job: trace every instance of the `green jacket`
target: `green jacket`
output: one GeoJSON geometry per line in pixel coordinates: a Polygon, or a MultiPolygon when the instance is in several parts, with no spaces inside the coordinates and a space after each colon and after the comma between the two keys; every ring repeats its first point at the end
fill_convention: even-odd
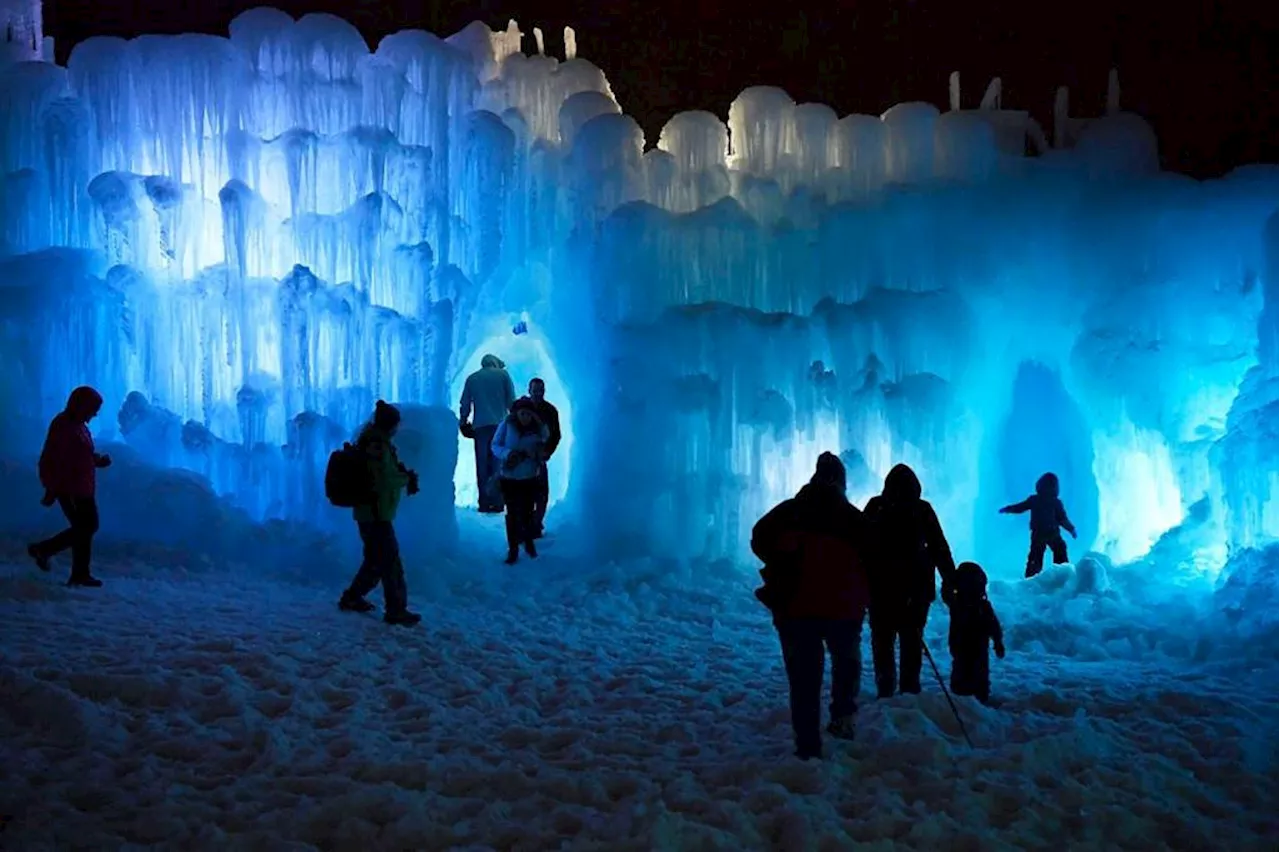
{"type": "Polygon", "coordinates": [[[385,431],[371,425],[363,430],[357,440],[357,446],[365,450],[374,487],[373,499],[367,504],[358,506],[353,509],[354,518],[357,522],[394,521],[402,493],[409,481],[409,477],[401,465],[390,437],[385,431]]]}

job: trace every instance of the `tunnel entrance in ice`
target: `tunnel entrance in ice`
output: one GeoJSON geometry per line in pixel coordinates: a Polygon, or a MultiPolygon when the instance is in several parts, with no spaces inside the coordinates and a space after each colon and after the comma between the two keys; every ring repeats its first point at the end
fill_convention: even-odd
{"type": "MultiPolygon", "coordinates": [[[[574,446],[572,405],[551,355],[551,348],[539,330],[528,325],[528,332],[517,335],[512,332],[513,322],[495,321],[492,333],[470,354],[452,383],[450,402],[456,414],[467,375],[479,369],[484,354],[493,354],[503,360],[514,384],[517,398],[526,395],[529,381],[535,377],[543,378],[546,388],[546,399],[558,409],[563,438],[548,467],[549,485],[549,508],[554,507],[567,493],[570,478],[574,446]]],[[[474,441],[459,435],[458,461],[454,477],[456,506],[473,508],[478,506],[478,492],[475,475],[474,441]]]]}
{"type": "Polygon", "coordinates": [[[1084,415],[1065,387],[1058,371],[1036,361],[1023,361],[1017,369],[1008,408],[985,455],[987,462],[983,486],[988,498],[979,502],[983,510],[976,523],[975,536],[981,558],[998,560],[996,575],[1023,570],[1029,541],[1029,515],[1006,516],[994,514],[1000,506],[1020,501],[1034,492],[1036,480],[1046,472],[1056,472],[1061,484],[1061,499],[1080,536],[1078,540],[1067,539],[1071,562],[1075,562],[1091,545],[1098,531],[1099,491],[1094,475],[1092,434],[1084,415]]]}

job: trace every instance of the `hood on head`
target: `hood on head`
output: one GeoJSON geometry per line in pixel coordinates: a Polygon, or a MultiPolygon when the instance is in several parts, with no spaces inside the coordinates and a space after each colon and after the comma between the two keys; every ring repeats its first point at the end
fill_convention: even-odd
{"type": "Polygon", "coordinates": [[[984,571],[976,562],[964,562],[957,566],[955,577],[955,585],[958,592],[963,596],[970,598],[982,598],[986,593],[988,578],[984,571]]]}
{"type": "Polygon", "coordinates": [[[885,479],[882,493],[883,497],[892,502],[905,502],[920,499],[922,494],[922,486],[914,471],[905,464],[897,464],[890,470],[885,479]]]}
{"type": "Polygon", "coordinates": [[[511,412],[514,416],[521,410],[528,410],[536,413],[536,406],[531,398],[525,396],[516,400],[512,405],[511,412]]]}
{"type": "Polygon", "coordinates": [[[1059,496],[1060,488],[1059,481],[1055,473],[1049,472],[1041,476],[1036,484],[1036,491],[1037,495],[1057,498],[1059,496]]]}
{"type": "Polygon", "coordinates": [[[372,423],[378,428],[388,432],[397,428],[401,420],[401,413],[397,407],[382,400],[377,400],[372,423]]]}
{"type": "Polygon", "coordinates": [[[70,394],[66,406],[65,411],[81,422],[88,422],[102,407],[103,399],[99,392],[88,386],[76,387],[70,394]]]}
{"type": "Polygon", "coordinates": [[[837,489],[843,494],[846,490],[846,470],[844,465],[838,457],[829,452],[823,452],[818,458],[815,471],[810,481],[812,485],[826,485],[837,489]]]}
{"type": "Polygon", "coordinates": [[[486,354],[482,357],[481,364],[482,369],[500,369],[505,368],[504,362],[499,358],[492,354],[486,354]]]}

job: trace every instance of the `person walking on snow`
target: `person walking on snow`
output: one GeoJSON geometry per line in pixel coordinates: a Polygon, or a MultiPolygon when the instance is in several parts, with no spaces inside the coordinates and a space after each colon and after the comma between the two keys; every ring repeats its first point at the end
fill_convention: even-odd
{"type": "Polygon", "coordinates": [[[534,559],[538,555],[534,541],[536,529],[534,509],[539,475],[545,467],[545,446],[549,436],[548,428],[539,420],[533,401],[526,397],[517,401],[512,407],[512,412],[499,426],[493,442],[493,450],[500,466],[501,485],[506,505],[506,526],[508,546],[507,564],[515,564],[519,557],[519,548],[522,543],[527,555],[534,559]]]}
{"type": "Polygon", "coordinates": [[[993,648],[997,658],[1003,659],[1005,655],[1002,627],[987,596],[987,575],[977,563],[965,562],[957,566],[953,591],[946,603],[950,611],[949,646],[952,658],[951,691],[956,696],[972,696],[985,705],[990,703],[990,652],[993,648]]]}
{"type": "Polygon", "coordinates": [[[459,417],[464,434],[471,433],[474,440],[475,464],[479,509],[482,513],[500,513],[503,509],[501,496],[490,492],[490,482],[497,471],[493,463],[492,442],[499,426],[505,419],[515,401],[514,386],[503,362],[495,355],[485,354],[481,362],[481,368],[467,377],[461,397],[459,417]]]}
{"type": "Polygon", "coordinates": [[[845,498],[846,470],[837,456],[825,451],[819,458],[814,475],[794,498],[784,501],[761,518],[752,531],[751,548],[765,566],[760,573],[766,584],[755,594],[773,613],[789,684],[791,716],[797,756],[803,760],[822,757],[820,725],[823,672],[826,652],[832,657],[832,674],[829,734],[840,739],[852,739],[861,671],[861,632],[867,604],[867,580],[863,563],[864,527],[862,514],[845,498]]]}
{"type": "Polygon", "coordinates": [[[937,596],[937,573],[942,574],[944,603],[949,597],[956,564],[933,507],[922,498],[922,485],[913,470],[905,464],[898,464],[887,474],[881,495],[871,498],[864,510],[872,538],[873,558],[869,573],[871,638],[878,697],[891,698],[898,687],[904,695],[920,693],[924,631],[931,605],[937,596]],[[898,647],[898,664],[895,668],[895,641],[898,647]]]}
{"type": "Polygon", "coordinates": [[[398,543],[393,524],[403,490],[412,496],[418,492],[418,475],[400,463],[392,440],[402,420],[399,409],[379,399],[371,422],[363,427],[355,446],[365,454],[371,493],[368,502],[354,507],[353,513],[363,545],[363,560],[358,572],[339,601],[339,609],[351,612],[370,612],[374,607],[365,598],[381,581],[385,600],[384,621],[391,625],[411,626],[420,622],[421,616],[407,610],[407,590],[398,543]]]}
{"type": "Polygon", "coordinates": [[[69,548],[72,552],[72,566],[67,586],[100,588],[103,582],[91,575],[92,540],[99,528],[99,516],[96,501],[96,470],[111,466],[109,455],[97,454],[88,425],[100,412],[103,402],[100,393],[91,387],[81,386],[71,392],[64,410],[55,416],[50,423],[38,465],[40,481],[45,490],[41,504],[47,507],[57,503],[70,524],[69,528],[47,540],[29,545],[28,553],[41,571],[50,571],[50,558],[69,548]]]}
{"type": "Polygon", "coordinates": [[[1056,474],[1049,472],[1041,476],[1035,487],[1035,494],[1020,502],[1003,507],[998,511],[1003,514],[1018,514],[1030,512],[1030,545],[1024,577],[1029,579],[1042,572],[1045,547],[1050,548],[1055,565],[1069,562],[1067,548],[1059,529],[1066,529],[1074,539],[1078,533],[1068,517],[1063,504],[1059,497],[1060,485],[1056,474]]]}
{"type": "Polygon", "coordinates": [[[535,412],[548,431],[548,437],[544,448],[545,458],[538,477],[534,498],[534,539],[542,538],[544,534],[544,522],[549,500],[549,486],[548,463],[562,439],[559,414],[556,407],[545,399],[545,382],[540,378],[535,377],[528,384],[528,394],[534,405],[535,412]]]}

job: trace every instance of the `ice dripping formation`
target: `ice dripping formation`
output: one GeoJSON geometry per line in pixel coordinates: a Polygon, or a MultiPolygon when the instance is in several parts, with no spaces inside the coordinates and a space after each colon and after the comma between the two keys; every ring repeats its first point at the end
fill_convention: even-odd
{"type": "MultiPolygon", "coordinates": [[[[1276,169],[1254,166],[1204,184],[1159,170],[1155,135],[1143,119],[1123,110],[1114,73],[1105,116],[1073,118],[1065,90],[1058,92],[1052,129],[1003,104],[997,79],[974,109],[952,77],[948,112],[926,103],[897,104],[880,115],[847,115],[764,86],[741,92],[724,120],[706,111],[673,115],[657,140],[647,140],[566,28],[563,58],[521,52],[522,31],[474,24],[447,38],[412,30],[385,37],[374,49],[343,19],[257,8],[234,19],[227,35],[89,39],[59,68],[39,27],[39,4],[5,4],[10,28],[0,80],[2,322],[11,371],[3,387],[8,455],[25,458],[37,451],[41,424],[74,384],[93,382],[108,397],[102,432],[144,449],[156,464],[206,476],[214,491],[258,519],[293,519],[323,527],[343,522],[321,499],[320,464],[381,397],[407,405],[406,439],[422,458],[424,497],[418,526],[445,540],[454,526],[457,386],[485,350],[501,346],[518,382],[554,372],[553,397],[570,400],[569,439],[552,488],[569,511],[590,512],[597,542],[638,542],[652,555],[708,559],[737,556],[757,514],[801,484],[819,450],[837,447],[850,465],[851,498],[869,497],[894,460],[915,465],[959,550],[1017,567],[1023,541],[991,513],[1052,467],[1061,474],[1085,544],[1121,563],[1160,552],[1188,577],[1217,572],[1234,549],[1277,539],[1276,169]]],[[[457,463],[459,500],[475,490],[457,463]]]]}

